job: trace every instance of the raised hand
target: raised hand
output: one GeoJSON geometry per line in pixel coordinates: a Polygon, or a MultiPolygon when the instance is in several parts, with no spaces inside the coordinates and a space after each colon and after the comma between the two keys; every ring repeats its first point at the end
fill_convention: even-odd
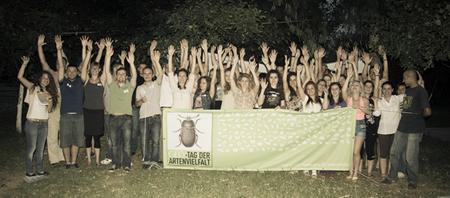
{"type": "Polygon", "coordinates": [[[285,60],[285,69],[287,69],[287,66],[288,68],[290,61],[290,57],[289,59],[287,55],[284,56],[285,60]]]}
{"type": "Polygon", "coordinates": [[[295,42],[291,42],[289,49],[290,49],[292,56],[295,56],[297,52],[297,46],[295,42]]]}
{"type": "Polygon", "coordinates": [[[134,58],[135,60],[134,53],[130,50],[128,53],[127,58],[126,56],[127,61],[130,65],[133,64],[134,64],[134,58]]]}
{"type": "Polygon", "coordinates": [[[57,50],[62,50],[63,44],[64,40],[63,42],[60,35],[56,35],[55,38],[55,42],[57,50]]]}
{"type": "Polygon", "coordinates": [[[376,76],[379,76],[380,68],[381,67],[377,64],[376,64],[373,69],[373,71],[376,76]]]}
{"type": "Polygon", "coordinates": [[[105,39],[101,38],[103,39],[100,39],[100,42],[95,42],[95,43],[100,50],[103,50],[105,47],[106,43],[105,39]]]}
{"type": "Polygon", "coordinates": [[[318,56],[319,58],[323,58],[326,54],[325,49],[322,47],[321,46],[318,50],[318,56]]]}
{"type": "Polygon", "coordinates": [[[304,45],[301,49],[303,55],[300,60],[302,64],[303,63],[305,65],[307,65],[310,57],[309,55],[309,51],[307,47],[304,45]]]}
{"type": "Polygon", "coordinates": [[[355,57],[356,59],[354,52],[351,52],[348,56],[348,61],[353,64],[357,63],[356,62],[355,57]]]}
{"type": "Polygon", "coordinates": [[[45,42],[45,35],[44,34],[40,34],[38,37],[37,45],[40,46],[38,47],[48,44],[46,43],[45,42]]]}
{"type": "Polygon", "coordinates": [[[240,59],[244,59],[245,53],[246,55],[245,48],[241,48],[239,55],[240,59]]]}
{"type": "Polygon", "coordinates": [[[88,53],[89,52],[91,52],[93,48],[93,41],[91,40],[87,40],[85,45],[86,45],[88,53]]]}
{"type": "Polygon", "coordinates": [[[110,37],[106,37],[108,38],[105,38],[105,46],[107,47],[111,47],[113,42],[111,38],[110,37]]]}
{"type": "Polygon", "coordinates": [[[168,56],[171,57],[172,57],[175,52],[175,49],[173,45],[170,45],[168,48],[168,56]]]}
{"type": "Polygon", "coordinates": [[[85,34],[84,36],[81,36],[80,39],[82,46],[85,47],[87,46],[87,43],[89,39],[89,36],[88,38],[85,34]]]}
{"type": "Polygon", "coordinates": [[[221,56],[223,52],[223,46],[221,45],[220,44],[217,48],[217,52],[218,56],[221,56]]]}
{"type": "Polygon", "coordinates": [[[214,45],[213,44],[210,48],[211,56],[214,57],[214,53],[216,49],[216,46],[214,45]]]}
{"type": "Polygon", "coordinates": [[[260,46],[261,50],[262,50],[263,54],[267,54],[269,49],[269,48],[266,42],[262,42],[260,46]]]}
{"type": "Polygon", "coordinates": [[[354,73],[352,67],[348,67],[350,68],[347,68],[347,78],[348,78],[352,77],[354,73]]]}
{"type": "Polygon", "coordinates": [[[372,58],[369,53],[365,52],[363,52],[362,56],[362,60],[365,64],[369,65],[367,64],[371,64],[370,63],[372,59],[372,58]]]}
{"type": "Polygon", "coordinates": [[[381,55],[385,56],[386,55],[386,51],[384,47],[385,46],[380,45],[378,48],[378,53],[381,55]]]}
{"type": "Polygon", "coordinates": [[[22,63],[22,64],[26,66],[29,62],[30,60],[29,56],[23,56],[21,57],[22,63]]]}
{"type": "Polygon", "coordinates": [[[205,51],[207,51],[208,47],[208,44],[207,39],[203,39],[201,43],[201,48],[205,51]]]}
{"type": "MultiPolygon", "coordinates": [[[[113,53],[114,55],[114,52],[111,40],[106,39],[105,45],[106,47],[106,54],[105,52],[106,57],[110,57],[108,58],[112,57],[113,53]]],[[[120,59],[120,56],[119,57],[120,59]]]]}
{"type": "Polygon", "coordinates": [[[347,60],[348,56],[348,53],[344,50],[342,50],[341,53],[341,60],[343,60],[343,61],[347,60]]]}
{"type": "Polygon", "coordinates": [[[131,43],[129,47],[129,52],[133,53],[134,54],[136,50],[136,47],[134,43],[131,43]]]}
{"type": "Polygon", "coordinates": [[[196,47],[192,47],[191,49],[191,53],[192,57],[196,58],[198,51],[197,53],[197,48],[196,47]]]}
{"type": "Polygon", "coordinates": [[[234,56],[237,56],[237,47],[231,44],[230,47],[232,51],[234,56]]]}
{"type": "Polygon", "coordinates": [[[267,80],[265,79],[261,79],[260,81],[261,89],[264,90],[267,88],[268,84],[267,80]]]}
{"type": "Polygon", "coordinates": [[[156,50],[154,53],[153,58],[155,62],[159,63],[160,58],[161,54],[160,52],[156,50]]]}
{"type": "Polygon", "coordinates": [[[276,58],[278,53],[277,52],[274,48],[273,51],[272,49],[269,57],[269,58],[272,64],[275,64],[276,58]]]}
{"type": "Polygon", "coordinates": [[[118,55],[120,60],[122,61],[120,62],[124,62],[125,58],[126,60],[127,52],[124,50],[123,49],[119,55],[118,55]]]}
{"type": "Polygon", "coordinates": [[[354,55],[355,61],[359,56],[359,49],[355,46],[354,45],[353,51],[352,51],[354,55]]]}
{"type": "Polygon", "coordinates": [[[157,45],[157,41],[155,40],[153,40],[150,45],[150,50],[153,51],[156,49],[157,45]]]}

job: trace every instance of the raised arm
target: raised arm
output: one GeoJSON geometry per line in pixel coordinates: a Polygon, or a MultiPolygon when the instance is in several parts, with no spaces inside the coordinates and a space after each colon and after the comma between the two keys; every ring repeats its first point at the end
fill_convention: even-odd
{"type": "Polygon", "coordinates": [[[30,58],[27,56],[23,56],[21,57],[22,63],[17,76],[18,80],[28,89],[31,89],[33,87],[33,83],[28,80],[24,77],[25,70],[29,62],[30,58]]]}
{"type": "MultiPolygon", "coordinates": [[[[297,78],[296,76],[297,85],[298,89],[297,87],[297,93],[300,99],[303,100],[305,95],[302,83],[301,77],[301,75],[302,77],[301,72],[305,72],[302,70],[306,70],[300,66],[296,66],[298,67],[296,70],[297,78]]],[[[303,67],[305,67],[304,65],[303,67]]]]}
{"type": "Polygon", "coordinates": [[[81,67],[81,78],[83,82],[87,82],[86,81],[88,78],[88,66],[90,62],[90,58],[92,50],[92,40],[87,40],[86,43],[86,55],[84,59],[83,60],[81,67]]]}
{"type": "Polygon", "coordinates": [[[315,82],[316,79],[312,73],[309,62],[309,57],[310,59],[308,48],[305,46],[303,46],[301,50],[303,55],[300,59],[301,63],[305,66],[304,67],[306,74],[306,78],[305,81],[307,81],[306,79],[310,79],[315,82]]]}
{"type": "Polygon", "coordinates": [[[276,50],[274,49],[273,49],[270,54],[269,59],[270,61],[269,70],[274,70],[276,69],[276,65],[275,61],[276,63],[277,54],[278,54],[276,50]]]}
{"type": "Polygon", "coordinates": [[[105,41],[106,52],[105,53],[104,69],[103,74],[105,74],[106,82],[108,85],[112,83],[113,81],[113,79],[110,68],[111,62],[111,57],[113,56],[114,52],[112,44],[112,39],[110,38],[106,38],[105,41]]]}
{"type": "Polygon", "coordinates": [[[209,93],[211,98],[213,98],[215,94],[216,90],[217,74],[217,69],[218,65],[215,59],[214,55],[214,51],[211,51],[211,61],[213,65],[213,71],[210,84],[210,88],[209,93]]]}
{"type": "Polygon", "coordinates": [[[342,95],[344,100],[347,100],[348,96],[348,91],[349,83],[351,79],[353,76],[353,70],[352,68],[348,68],[347,71],[347,76],[346,80],[342,89],[342,95]]]}
{"type": "Polygon", "coordinates": [[[264,43],[261,43],[260,47],[262,51],[262,61],[265,66],[267,69],[268,70],[269,70],[268,67],[270,67],[269,58],[268,54],[269,48],[267,44],[268,43],[262,42],[264,43]]]}
{"type": "Polygon", "coordinates": [[[288,81],[288,69],[290,60],[287,57],[287,55],[285,55],[285,63],[283,73],[282,80],[283,88],[285,96],[285,99],[288,99],[288,97],[290,94],[289,86],[288,81]]]}
{"type": "Polygon", "coordinates": [[[136,68],[134,62],[135,58],[134,54],[136,49],[134,44],[132,43],[131,42],[129,49],[130,47],[128,54],[127,59],[126,57],[128,64],[129,62],[130,68],[131,77],[130,82],[132,87],[136,87],[137,73],[136,68]]]}
{"type": "Polygon", "coordinates": [[[168,48],[167,61],[168,59],[168,73],[172,73],[174,72],[173,61],[173,54],[175,53],[175,49],[173,45],[170,45],[168,48]]]}
{"type": "Polygon", "coordinates": [[[180,68],[188,69],[189,65],[189,45],[187,40],[185,39],[183,39],[180,43],[181,54],[180,61],[180,68]]]}
{"type": "Polygon", "coordinates": [[[105,39],[101,38],[103,39],[100,39],[100,42],[96,42],[95,44],[96,44],[98,48],[98,52],[96,57],[95,60],[96,63],[100,63],[101,58],[104,50],[105,48],[105,39]]]}
{"type": "Polygon", "coordinates": [[[46,46],[45,39],[45,35],[42,34],[38,36],[37,46],[38,50],[38,53],[41,65],[43,70],[52,73],[52,74],[56,72],[55,71],[51,69],[48,63],[44,54],[43,47],[45,44],[46,46]]]}
{"type": "Polygon", "coordinates": [[[246,52],[245,53],[245,48],[241,48],[239,55],[240,61],[239,60],[239,65],[240,65],[243,71],[243,73],[248,73],[251,71],[248,71],[253,69],[245,67],[245,62],[244,60],[246,52]]]}
{"type": "Polygon", "coordinates": [[[388,81],[389,79],[389,68],[388,64],[387,55],[385,50],[383,46],[379,46],[379,53],[382,55],[383,59],[383,73],[382,78],[384,81],[388,81]]]}
{"type": "Polygon", "coordinates": [[[253,80],[255,84],[255,86],[252,91],[253,91],[255,95],[256,95],[259,89],[260,85],[258,73],[257,71],[259,70],[258,66],[254,58],[252,56],[249,60],[249,64],[247,66],[251,73],[253,77],[253,80]]]}
{"type": "Polygon", "coordinates": [[[63,42],[60,35],[56,35],[55,37],[55,41],[57,52],[57,60],[59,68],[58,69],[58,81],[60,82],[63,80],[65,71],[65,66],[63,63],[63,53],[62,49],[63,45],[63,42]]]}
{"type": "Polygon", "coordinates": [[[264,103],[265,95],[265,91],[268,86],[268,84],[267,80],[263,79],[260,84],[261,86],[261,91],[258,98],[258,106],[260,106],[264,103]]]}
{"type": "Polygon", "coordinates": [[[319,72],[318,75],[320,79],[323,78],[324,70],[324,68],[322,64],[322,60],[326,54],[325,49],[321,47],[318,50],[318,57],[317,61],[318,71],[319,72]]]}
{"type": "Polygon", "coordinates": [[[89,39],[88,37],[84,35],[85,36],[81,36],[80,39],[82,46],[82,51],[81,56],[82,54],[81,60],[85,60],[86,55],[86,51],[87,43],[89,39]]]}
{"type": "Polygon", "coordinates": [[[155,71],[157,78],[156,82],[160,85],[162,81],[163,75],[162,66],[161,68],[160,61],[160,57],[161,55],[159,51],[155,51],[152,58],[154,63],[156,64],[154,65],[155,71]]]}

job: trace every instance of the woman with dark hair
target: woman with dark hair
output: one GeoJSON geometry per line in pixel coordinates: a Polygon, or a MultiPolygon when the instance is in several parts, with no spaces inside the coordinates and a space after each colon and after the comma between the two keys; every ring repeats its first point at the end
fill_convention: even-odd
{"type": "Polygon", "coordinates": [[[297,77],[295,72],[288,72],[289,66],[289,61],[286,56],[285,59],[285,64],[283,74],[283,89],[285,96],[287,109],[297,111],[301,111],[302,109],[302,103],[297,93],[299,88],[297,82],[297,77]]]}
{"type": "Polygon", "coordinates": [[[327,90],[328,89],[327,84],[327,82],[323,79],[321,79],[317,81],[318,95],[321,99],[324,99],[324,94],[327,90]]]}
{"type": "Polygon", "coordinates": [[[193,99],[193,109],[211,109],[212,102],[213,102],[212,98],[214,97],[215,93],[215,71],[214,69],[213,79],[211,80],[208,76],[204,76],[200,77],[197,81],[197,88],[194,94],[193,99]]]}
{"type": "Polygon", "coordinates": [[[27,88],[27,92],[25,102],[29,104],[28,111],[26,117],[27,119],[25,125],[26,145],[26,176],[27,178],[39,175],[48,175],[49,173],[43,170],[43,153],[48,131],[48,113],[53,111],[58,101],[58,95],[54,80],[51,74],[44,70],[36,83],[32,83],[23,76],[30,59],[26,56],[21,57],[22,63],[17,77],[20,82],[27,88]],[[33,170],[33,159],[35,159],[35,167],[36,171],[33,170]]]}
{"type": "Polygon", "coordinates": [[[265,81],[264,80],[261,84],[261,91],[258,100],[258,105],[263,107],[261,108],[284,108],[285,106],[285,96],[282,89],[282,84],[280,81],[280,76],[277,70],[269,70],[268,74],[269,82],[265,81]]]}
{"type": "Polygon", "coordinates": [[[329,104],[328,109],[332,109],[337,108],[346,107],[347,105],[342,95],[342,89],[339,83],[338,82],[334,82],[330,84],[329,89],[329,94],[330,92],[329,99],[329,104]]]}
{"type": "Polygon", "coordinates": [[[401,116],[401,112],[400,105],[402,102],[405,95],[392,95],[393,91],[393,85],[389,82],[384,82],[382,85],[382,93],[383,97],[376,101],[375,106],[375,110],[374,114],[380,115],[381,117],[377,131],[380,150],[380,165],[381,175],[383,178],[387,176],[388,170],[388,163],[390,151],[391,146],[400,121],[401,116]]]}

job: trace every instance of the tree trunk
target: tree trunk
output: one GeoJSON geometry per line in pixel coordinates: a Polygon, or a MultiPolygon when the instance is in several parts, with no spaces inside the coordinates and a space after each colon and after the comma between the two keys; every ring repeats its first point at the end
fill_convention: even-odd
{"type": "Polygon", "coordinates": [[[21,83],[20,85],[18,98],[17,109],[16,126],[16,130],[18,133],[22,133],[22,111],[23,103],[24,87],[21,83]]]}

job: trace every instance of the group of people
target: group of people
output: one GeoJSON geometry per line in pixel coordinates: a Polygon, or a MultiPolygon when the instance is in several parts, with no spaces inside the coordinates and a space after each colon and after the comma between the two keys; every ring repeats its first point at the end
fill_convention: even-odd
{"type": "MultiPolygon", "coordinates": [[[[362,157],[367,160],[369,177],[373,170],[378,155],[383,184],[396,181],[399,170],[407,174],[410,187],[415,188],[417,184],[419,143],[425,128],[424,117],[431,115],[428,96],[419,73],[413,70],[404,71],[403,82],[395,87],[389,80],[387,53],[381,46],[377,53],[362,52],[356,47],[348,51],[341,47],[337,48],[335,66],[331,68],[321,62],[326,53],[322,47],[312,51],[305,46],[298,48],[294,41],[289,47],[291,54],[284,56],[284,65],[277,65],[277,51],[269,48],[265,42],[261,44],[261,65],[253,55],[246,60],[246,50],[235,46],[209,45],[206,39],[198,46],[189,47],[188,41],[184,39],[180,42],[178,53],[172,44],[167,48],[167,64],[161,64],[161,53],[157,48],[157,42],[152,40],[148,52],[152,64],[141,63],[135,66],[135,45],[131,44],[128,51],[119,52],[118,61],[113,61],[114,52],[112,38],[105,38],[95,43],[98,49],[93,61],[94,42],[85,36],[80,38],[82,46],[82,62],[78,65],[70,64],[63,50],[63,42],[60,36],[55,36],[57,55],[56,69],[51,69],[44,56],[45,36],[40,34],[37,44],[39,57],[43,72],[35,83],[23,77],[30,57],[22,57],[22,64],[17,77],[27,89],[26,101],[29,105],[25,127],[27,143],[26,176],[49,175],[42,166],[44,146],[46,141],[50,163],[54,164],[64,161],[66,168],[78,168],[78,149],[86,146],[88,164],[91,164],[91,152],[95,153],[95,164],[112,164],[110,172],[120,168],[130,171],[134,155],[140,142],[142,159],[144,168],[159,167],[160,151],[161,112],[166,108],[185,109],[254,109],[258,108],[283,109],[308,113],[315,113],[330,109],[348,107],[356,109],[356,124],[352,167],[348,179],[357,181],[362,157]],[[106,135],[107,145],[106,158],[100,162],[100,137],[106,135]],[[364,65],[360,74],[358,65],[361,59],[364,65]]],[[[315,170],[303,172],[314,177],[319,173],[315,170]]]]}

